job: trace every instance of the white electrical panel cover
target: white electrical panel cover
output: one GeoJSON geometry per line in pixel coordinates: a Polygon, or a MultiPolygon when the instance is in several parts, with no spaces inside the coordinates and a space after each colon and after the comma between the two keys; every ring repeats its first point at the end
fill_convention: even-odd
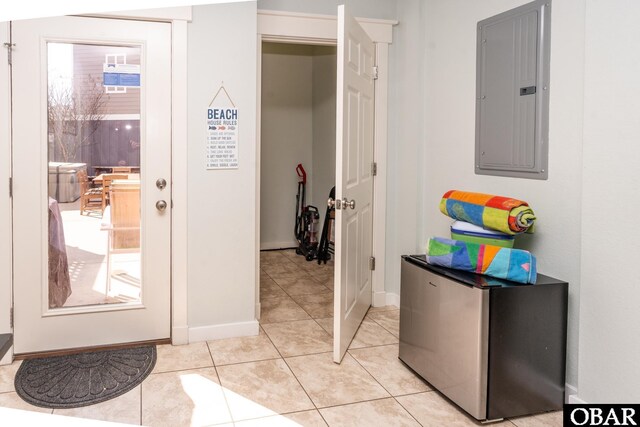
{"type": "Polygon", "coordinates": [[[536,1],[478,22],[477,61],[475,172],[479,174],[538,179],[548,179],[548,138],[550,1],[536,1]]]}

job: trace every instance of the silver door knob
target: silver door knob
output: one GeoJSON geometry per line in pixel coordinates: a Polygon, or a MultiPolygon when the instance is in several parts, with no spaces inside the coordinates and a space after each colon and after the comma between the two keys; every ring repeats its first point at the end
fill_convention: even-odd
{"type": "Polygon", "coordinates": [[[356,202],[355,201],[355,200],[348,201],[348,199],[347,198],[343,198],[342,203],[342,205],[344,209],[348,208],[355,209],[356,202]]]}
{"type": "Polygon", "coordinates": [[[166,180],[162,178],[158,178],[160,179],[157,179],[156,184],[157,188],[161,190],[165,188],[167,184],[166,180]]]}
{"type": "Polygon", "coordinates": [[[156,207],[158,211],[162,212],[163,211],[167,208],[167,202],[164,200],[158,200],[156,203],[156,207]]]}
{"type": "Polygon", "coordinates": [[[341,199],[335,200],[333,198],[329,198],[327,204],[329,208],[335,207],[335,209],[340,210],[341,208],[341,199]]]}

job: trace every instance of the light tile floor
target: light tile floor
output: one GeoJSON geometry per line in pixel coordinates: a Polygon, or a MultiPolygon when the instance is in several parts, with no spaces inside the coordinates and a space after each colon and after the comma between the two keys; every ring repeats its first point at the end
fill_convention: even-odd
{"type": "MultiPolygon", "coordinates": [[[[330,315],[333,304],[328,284],[333,265],[322,266],[304,261],[291,250],[261,253],[261,288],[262,315],[260,334],[254,337],[225,339],[174,347],[166,345],[158,347],[158,361],[153,372],[140,386],[118,398],[89,407],[70,410],[45,411],[80,417],[152,426],[401,426],[481,426],[443,397],[397,359],[399,310],[392,306],[370,309],[341,365],[333,364],[331,351],[333,319],[330,315]]],[[[16,395],[13,386],[13,378],[20,362],[0,368],[0,406],[37,411],[44,410],[27,404],[16,395]]],[[[510,427],[553,427],[562,425],[562,412],[554,412],[530,417],[521,417],[495,424],[510,427]]]]}

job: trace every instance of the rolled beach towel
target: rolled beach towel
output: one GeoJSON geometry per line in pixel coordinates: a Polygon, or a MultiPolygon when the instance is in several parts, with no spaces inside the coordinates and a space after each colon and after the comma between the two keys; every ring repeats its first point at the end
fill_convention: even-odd
{"type": "Polygon", "coordinates": [[[429,264],[481,274],[522,283],[535,283],[537,277],[536,258],[530,252],[523,250],[504,248],[496,246],[470,243],[437,237],[428,240],[426,255],[429,264]]]}
{"type": "Polygon", "coordinates": [[[513,235],[525,232],[532,233],[534,222],[536,218],[532,210],[526,202],[516,199],[479,193],[450,190],[444,194],[440,202],[440,209],[442,213],[454,219],[471,223],[475,225],[513,235]]]}

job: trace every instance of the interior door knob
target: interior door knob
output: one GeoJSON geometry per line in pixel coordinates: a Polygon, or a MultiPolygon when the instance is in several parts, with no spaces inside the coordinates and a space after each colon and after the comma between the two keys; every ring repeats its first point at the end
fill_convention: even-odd
{"type": "Polygon", "coordinates": [[[342,205],[344,209],[348,208],[355,209],[356,202],[355,201],[355,200],[348,201],[348,199],[347,198],[343,198],[342,203],[342,205]]]}
{"type": "Polygon", "coordinates": [[[167,208],[167,202],[164,200],[158,200],[156,203],[156,207],[158,211],[162,212],[163,211],[167,208]]]}
{"type": "Polygon", "coordinates": [[[335,207],[335,209],[340,210],[341,208],[341,201],[340,199],[336,200],[330,197],[327,202],[328,207],[331,208],[335,207]]]}

